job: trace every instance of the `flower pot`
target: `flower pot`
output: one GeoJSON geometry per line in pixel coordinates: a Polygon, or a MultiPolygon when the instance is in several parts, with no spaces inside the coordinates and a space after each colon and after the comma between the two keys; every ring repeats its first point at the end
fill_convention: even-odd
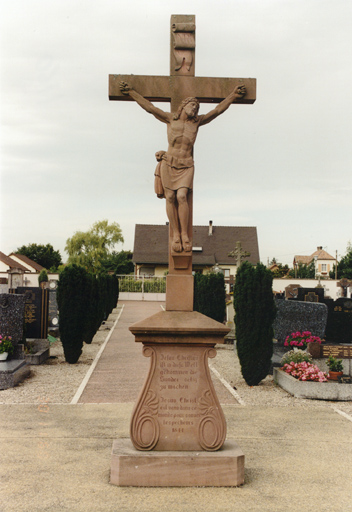
{"type": "Polygon", "coordinates": [[[0,354],[0,361],[6,361],[8,356],[8,352],[4,352],[0,354]]]}
{"type": "Polygon", "coordinates": [[[339,372],[329,371],[329,380],[338,381],[338,377],[343,375],[343,372],[339,372]]]}

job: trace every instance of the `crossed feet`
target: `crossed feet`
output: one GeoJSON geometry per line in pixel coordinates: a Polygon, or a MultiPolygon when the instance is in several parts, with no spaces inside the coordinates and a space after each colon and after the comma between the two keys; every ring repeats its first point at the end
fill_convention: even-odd
{"type": "Polygon", "coordinates": [[[191,252],[192,250],[192,244],[187,234],[181,234],[183,235],[178,235],[174,236],[172,243],[172,250],[176,252],[182,252],[183,249],[186,252],[191,252]]]}

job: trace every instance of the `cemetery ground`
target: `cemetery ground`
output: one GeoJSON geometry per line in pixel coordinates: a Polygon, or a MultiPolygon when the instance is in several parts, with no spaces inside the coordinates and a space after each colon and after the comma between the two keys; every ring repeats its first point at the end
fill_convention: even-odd
{"type": "Polygon", "coordinates": [[[257,387],[248,387],[242,378],[237,357],[232,345],[219,345],[217,358],[211,360],[213,381],[227,420],[227,439],[235,439],[245,454],[245,485],[238,488],[137,488],[117,487],[109,484],[110,459],[113,440],[120,437],[129,438],[129,421],[133,406],[145,377],[150,360],[141,354],[141,344],[135,342],[128,325],[159,311],[160,303],[126,303],[118,306],[97,333],[91,345],[85,345],[77,365],[65,363],[60,342],[51,346],[51,358],[43,365],[31,367],[31,377],[15,388],[0,391],[0,511],[117,511],[121,512],[178,511],[226,512],[239,511],[291,511],[312,508],[321,511],[352,511],[351,483],[352,467],[352,403],[297,399],[278,387],[270,375],[257,387]]]}

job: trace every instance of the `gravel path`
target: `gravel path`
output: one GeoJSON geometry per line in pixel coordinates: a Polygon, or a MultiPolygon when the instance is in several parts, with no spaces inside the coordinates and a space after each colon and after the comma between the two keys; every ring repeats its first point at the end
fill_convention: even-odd
{"type": "MultiPolygon", "coordinates": [[[[121,307],[119,304],[97,333],[90,345],[84,345],[82,354],[77,364],[71,365],[65,362],[61,343],[57,341],[50,348],[50,359],[44,364],[37,366],[31,366],[31,373],[29,378],[16,387],[0,391],[0,404],[69,404],[72,400],[101,347],[118,317],[121,307]]],[[[258,386],[250,387],[246,384],[242,376],[238,359],[232,345],[217,345],[218,352],[216,358],[211,360],[210,365],[215,371],[212,376],[214,380],[219,376],[233,388],[238,395],[240,404],[253,406],[253,405],[273,407],[332,407],[350,416],[352,421],[352,402],[329,402],[294,398],[274,383],[272,376],[268,376],[258,386]]]]}

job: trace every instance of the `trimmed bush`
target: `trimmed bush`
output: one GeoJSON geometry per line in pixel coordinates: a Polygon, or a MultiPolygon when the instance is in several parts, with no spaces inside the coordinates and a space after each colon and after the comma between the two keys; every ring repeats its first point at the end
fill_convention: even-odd
{"type": "Polygon", "coordinates": [[[99,328],[103,320],[107,318],[117,303],[119,290],[117,277],[105,274],[98,277],[86,271],[83,267],[74,264],[68,266],[61,272],[58,284],[58,291],[57,296],[60,319],[60,336],[64,351],[66,361],[71,364],[75,364],[78,360],[82,352],[83,342],[87,343],[91,343],[96,332],[99,328]]]}
{"type": "Polygon", "coordinates": [[[234,301],[237,351],[240,362],[242,374],[247,384],[251,386],[257,385],[269,374],[273,350],[273,329],[272,325],[276,315],[276,309],[272,289],[272,272],[260,263],[255,268],[248,262],[244,262],[237,272],[234,290],[234,301]]]}
{"type": "Polygon", "coordinates": [[[42,282],[48,282],[48,275],[46,269],[42,269],[38,277],[38,282],[40,286],[42,282]]]}
{"type": "Polygon", "coordinates": [[[219,273],[200,274],[196,273],[194,277],[194,304],[193,309],[219,322],[223,322],[226,316],[226,296],[224,278],[223,274],[219,273]]]}
{"type": "Polygon", "coordinates": [[[87,311],[89,308],[89,300],[91,293],[91,281],[87,272],[84,268],[76,265],[69,265],[62,271],[58,282],[57,299],[59,311],[60,327],[60,336],[64,351],[65,359],[69,364],[75,364],[78,360],[82,352],[82,348],[85,334],[87,333],[86,326],[87,311]]]}

